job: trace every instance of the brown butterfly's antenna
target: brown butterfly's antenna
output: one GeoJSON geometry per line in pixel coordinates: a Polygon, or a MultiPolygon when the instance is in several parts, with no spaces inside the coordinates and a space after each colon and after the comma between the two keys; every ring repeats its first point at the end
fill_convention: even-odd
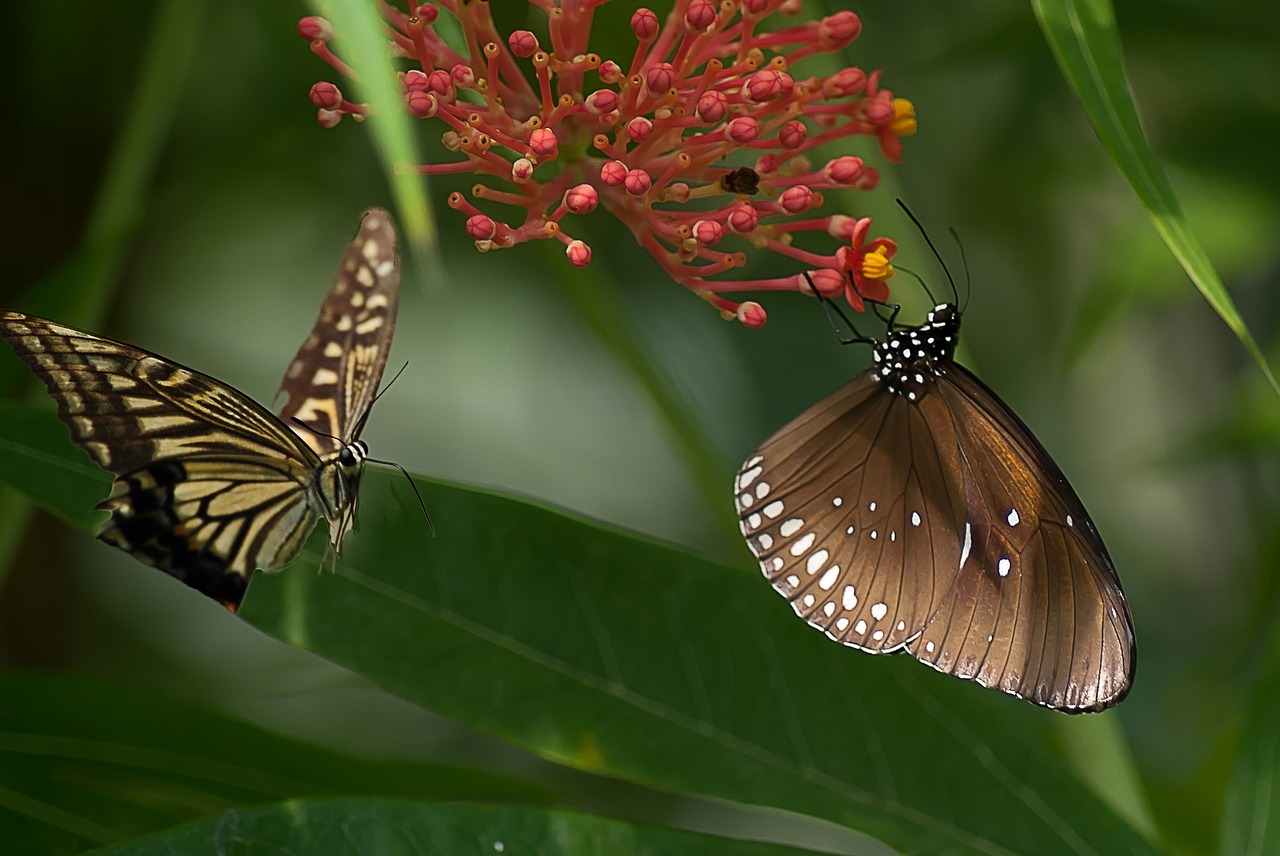
{"type": "MultiPolygon", "coordinates": [[[[960,302],[956,283],[946,264],[921,223],[902,199],[896,199],[898,204],[917,228],[946,276],[953,292],[953,296],[957,305],[960,302]]],[[[937,303],[932,294],[919,276],[912,274],[920,281],[929,295],[930,299],[937,303]]],[[[956,234],[954,229],[951,229],[952,235],[956,234]]],[[[966,262],[966,276],[968,271],[966,262]]],[[[963,259],[963,249],[961,253],[963,259]]]]}
{"type": "MultiPolygon", "coordinates": [[[[434,538],[436,533],[424,501],[414,481],[406,469],[397,462],[387,460],[370,458],[366,455],[363,460],[373,463],[395,467],[405,476],[417,498],[432,535],[434,538]]],[[[291,417],[291,421],[318,435],[335,441],[341,444],[345,444],[344,440],[313,428],[305,422],[296,417],[291,417]]],[[[399,376],[399,371],[392,380],[399,376]]]]}

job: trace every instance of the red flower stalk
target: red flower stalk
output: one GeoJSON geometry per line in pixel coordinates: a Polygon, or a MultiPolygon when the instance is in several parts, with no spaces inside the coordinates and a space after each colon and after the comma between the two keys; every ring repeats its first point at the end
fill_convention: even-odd
{"type": "MultiPolygon", "coordinates": [[[[440,0],[403,11],[381,4],[395,51],[416,65],[402,75],[405,108],[416,118],[443,123],[442,144],[457,159],[418,166],[420,174],[476,173],[484,177],[468,194],[453,193],[448,204],[466,216],[466,230],[483,252],[546,237],[563,242],[570,264],[587,266],[592,248],[566,230],[567,215],[587,215],[601,206],[623,222],[670,276],[716,307],[725,316],[758,328],[767,318],[758,302],[732,302],[723,293],[786,290],[844,296],[858,310],[864,298],[886,300],[895,244],[885,237],[866,242],[870,219],[820,215],[826,189],[873,189],[880,172],[852,154],[817,163],[810,156],[821,145],[855,136],[874,137],[887,161],[900,161],[903,138],[915,132],[914,107],[880,86],[880,73],[847,66],[825,76],[794,77],[793,66],[807,57],[844,50],[861,32],[860,19],[846,10],[822,19],[769,29],[779,15],[795,15],[797,0],[678,0],[665,21],[645,7],[631,15],[635,52],[607,59],[588,51],[594,8],[607,0],[529,0],[546,13],[549,48],[527,29],[501,37],[482,0],[440,0]],[[784,255],[804,268],[790,276],[767,279],[734,278],[752,250],[784,255]],[[842,243],[827,253],[796,247],[794,238],[809,232],[842,243]],[[463,44],[452,43],[435,28],[441,13],[454,17],[463,44]],[[517,208],[518,218],[502,219],[494,204],[517,208]]],[[[368,108],[345,100],[336,85],[318,82],[310,91],[322,126],[333,127],[345,114],[363,120],[368,108]]],[[[315,53],[346,77],[351,71],[328,47],[333,28],[322,18],[307,17],[298,26],[315,53]]]]}

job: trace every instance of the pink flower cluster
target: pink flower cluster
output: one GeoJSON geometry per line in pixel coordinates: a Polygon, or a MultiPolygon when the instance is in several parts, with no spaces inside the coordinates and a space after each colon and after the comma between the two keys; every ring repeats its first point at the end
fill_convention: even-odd
{"type": "MultiPolygon", "coordinates": [[[[881,73],[848,66],[822,76],[796,77],[795,66],[808,57],[842,51],[861,33],[861,20],[850,10],[781,27],[778,18],[798,14],[799,0],[677,0],[665,21],[645,7],[631,15],[634,51],[606,59],[589,50],[594,11],[607,0],[528,0],[546,14],[546,45],[533,31],[517,30],[503,38],[482,0],[440,0],[403,11],[381,4],[394,51],[415,66],[401,75],[405,107],[414,117],[443,126],[441,141],[454,160],[418,166],[421,174],[472,173],[482,177],[469,194],[453,193],[448,204],[466,216],[466,230],[481,251],[510,247],[532,239],[559,239],[571,264],[588,266],[593,249],[568,230],[573,218],[604,208],[623,223],[670,276],[720,310],[724,316],[758,328],[767,317],[756,301],[734,302],[725,293],[785,290],[840,295],[860,310],[863,299],[886,300],[894,245],[887,237],[867,241],[870,219],[822,212],[825,190],[875,188],[880,173],[860,157],[847,154],[814,162],[816,148],[854,136],[873,137],[886,160],[896,163],[916,126],[913,106],[880,86],[881,73]],[[740,278],[750,252],[772,252],[798,263],[802,270],[779,278],[740,278]],[[795,246],[803,234],[807,245],[828,242],[828,251],[795,246]],[[499,215],[498,205],[515,211],[514,218],[499,215]],[[452,16],[449,28],[439,27],[442,15],[452,16]]],[[[322,126],[333,127],[345,115],[364,118],[366,107],[347,101],[333,83],[317,83],[310,92],[322,126]]],[[[353,72],[329,49],[333,29],[323,18],[307,17],[298,26],[316,53],[346,77],[353,72]]]]}

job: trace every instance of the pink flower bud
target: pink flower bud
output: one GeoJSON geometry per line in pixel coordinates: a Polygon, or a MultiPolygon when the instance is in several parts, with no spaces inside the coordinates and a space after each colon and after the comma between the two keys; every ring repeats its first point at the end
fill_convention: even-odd
{"type": "Polygon", "coordinates": [[[867,121],[875,125],[886,125],[895,118],[895,111],[893,105],[891,93],[886,90],[881,90],[875,97],[863,105],[863,113],[867,121]]]}
{"type": "Polygon", "coordinates": [[[711,220],[700,220],[695,222],[692,228],[692,235],[699,243],[705,246],[713,246],[719,243],[724,237],[724,227],[718,222],[711,220]]]}
{"type": "Polygon", "coordinates": [[[425,91],[428,87],[428,79],[426,73],[417,69],[413,69],[406,72],[403,76],[401,82],[405,91],[425,91]]]}
{"type": "Polygon", "coordinates": [[[763,307],[755,301],[745,301],[738,308],[735,315],[739,322],[752,329],[760,329],[767,321],[767,315],[763,307]]]}
{"type": "Polygon", "coordinates": [[[325,18],[317,16],[306,16],[299,20],[297,28],[299,35],[309,41],[319,40],[328,41],[333,38],[333,27],[325,18]]]}
{"type": "Polygon", "coordinates": [[[332,128],[338,125],[342,117],[342,113],[338,111],[325,109],[320,109],[317,113],[317,122],[323,128],[332,128]]]}
{"type": "Polygon", "coordinates": [[[678,77],[674,67],[671,63],[661,62],[650,67],[645,74],[645,81],[650,93],[657,95],[664,94],[674,87],[678,77]]]}
{"type": "Polygon", "coordinates": [[[759,221],[758,213],[750,203],[743,201],[731,204],[726,221],[728,226],[734,233],[745,234],[752,232],[758,225],[759,221]]]}
{"type": "Polygon", "coordinates": [[[803,275],[797,276],[798,284],[798,290],[806,294],[811,294],[815,288],[817,293],[824,297],[835,297],[842,293],[848,281],[847,277],[843,272],[825,268],[810,271],[807,281],[803,275]]]}
{"type": "Polygon", "coordinates": [[[580,240],[573,240],[566,245],[566,255],[570,263],[575,266],[581,268],[589,266],[592,256],[590,247],[584,242],[580,240]]]}
{"type": "Polygon", "coordinates": [[[641,116],[631,119],[627,124],[627,132],[631,139],[637,142],[642,142],[648,138],[653,129],[653,123],[646,117],[641,116]]]}
{"type": "MultiPolygon", "coordinates": [[[[852,241],[855,227],[860,221],[847,215],[837,214],[830,217],[827,227],[827,234],[846,245],[852,241]]],[[[869,218],[864,218],[869,225],[869,218]]]]}
{"type": "Polygon", "coordinates": [[[617,109],[619,104],[618,94],[612,89],[600,89],[592,92],[585,100],[585,104],[590,111],[598,115],[606,114],[617,109]]]}
{"type": "Polygon", "coordinates": [[[435,23],[438,18],[439,10],[433,3],[422,3],[417,6],[413,13],[425,23],[429,26],[435,23]]]}
{"type": "Polygon", "coordinates": [[[623,71],[619,65],[612,60],[606,60],[600,66],[598,70],[598,76],[603,83],[610,84],[615,84],[622,80],[623,75],[623,71]]]}
{"type": "Polygon", "coordinates": [[[755,118],[743,116],[733,119],[725,126],[727,138],[739,144],[746,144],[754,141],[759,136],[760,128],[759,122],[755,118]]]}
{"type": "Polygon", "coordinates": [[[629,171],[626,176],[624,182],[624,186],[627,192],[633,196],[641,196],[648,192],[651,187],[652,179],[645,170],[637,168],[629,171]]]}
{"type": "Polygon", "coordinates": [[[522,157],[515,160],[512,164],[512,168],[511,173],[512,181],[518,184],[526,182],[532,177],[535,167],[535,165],[527,158],[522,157]]]}
{"type": "Polygon", "coordinates": [[[823,176],[832,182],[839,185],[850,185],[854,183],[861,177],[863,169],[863,162],[861,158],[854,156],[841,156],[830,161],[822,170],[823,176]]]}
{"type": "Polygon", "coordinates": [[[867,75],[862,69],[851,67],[840,70],[823,81],[822,88],[823,95],[829,98],[849,96],[864,90],[867,84],[867,75]]]}
{"type": "Polygon", "coordinates": [[[744,13],[757,18],[767,14],[772,11],[773,0],[744,0],[742,7],[744,13]]]}
{"type": "Polygon", "coordinates": [[[783,192],[778,200],[781,207],[790,214],[798,214],[808,210],[813,205],[814,193],[810,188],[804,185],[796,185],[783,192]]]}
{"type": "Polygon", "coordinates": [[[454,65],[450,70],[450,76],[456,88],[474,88],[476,81],[475,75],[473,70],[470,66],[460,63],[454,65]]]}
{"type": "Polygon", "coordinates": [[[311,101],[316,108],[336,109],[342,105],[343,97],[337,86],[328,82],[318,82],[311,87],[310,94],[311,101]]]}
{"type": "Polygon", "coordinates": [[[564,200],[565,207],[572,213],[580,215],[588,214],[596,209],[599,199],[596,189],[590,184],[583,183],[571,188],[565,193],[564,200]]]}
{"type": "Polygon", "coordinates": [[[552,129],[544,127],[535,130],[530,134],[529,143],[531,152],[543,161],[556,159],[558,152],[558,142],[556,134],[552,129]]]}
{"type": "Polygon", "coordinates": [[[802,120],[793,120],[786,122],[778,131],[778,143],[786,149],[794,149],[800,147],[805,141],[807,137],[807,128],[802,120]]]}
{"type": "Polygon", "coordinates": [[[448,99],[453,95],[453,82],[450,73],[442,70],[438,69],[429,73],[428,78],[428,89],[448,99]]]}
{"type": "Polygon", "coordinates": [[[657,15],[651,10],[642,7],[633,14],[630,20],[630,25],[638,41],[645,43],[652,41],[658,34],[660,27],[657,15]]]}
{"type": "Polygon", "coordinates": [[[526,58],[530,56],[538,49],[539,45],[537,38],[533,33],[527,30],[517,30],[512,32],[508,38],[508,44],[513,54],[519,57],[526,58]]]}
{"type": "Polygon", "coordinates": [[[602,165],[600,174],[601,180],[606,186],[615,187],[622,185],[626,178],[628,173],[627,166],[620,161],[615,160],[606,163],[602,165]]]}
{"type": "Polygon", "coordinates": [[[718,91],[707,91],[700,96],[696,109],[697,116],[702,121],[709,124],[717,123],[721,121],[727,113],[728,99],[724,94],[718,91]]]}
{"type": "Polygon", "coordinates": [[[429,118],[435,115],[438,108],[438,99],[435,93],[415,90],[407,93],[405,97],[405,101],[408,111],[415,117],[421,119],[429,118]]]}
{"type": "Polygon", "coordinates": [[[822,20],[819,29],[819,43],[824,51],[841,50],[859,36],[861,29],[861,23],[858,17],[854,12],[846,10],[835,13],[822,20]]]}
{"type": "Polygon", "coordinates": [[[744,96],[752,102],[761,103],[789,95],[794,87],[794,82],[789,74],[771,69],[763,69],[751,75],[747,80],[743,89],[744,96]]]}
{"type": "Polygon", "coordinates": [[[755,170],[759,175],[765,175],[777,172],[780,167],[780,157],[776,154],[771,152],[763,155],[756,161],[755,170]]]}
{"type": "Polygon", "coordinates": [[[497,225],[491,218],[483,214],[475,214],[468,218],[465,225],[467,234],[474,240],[490,240],[496,235],[497,225]]]}
{"type": "Polygon", "coordinates": [[[709,0],[691,0],[685,14],[685,23],[689,30],[696,33],[700,33],[706,30],[715,23],[717,16],[716,6],[709,0]]]}

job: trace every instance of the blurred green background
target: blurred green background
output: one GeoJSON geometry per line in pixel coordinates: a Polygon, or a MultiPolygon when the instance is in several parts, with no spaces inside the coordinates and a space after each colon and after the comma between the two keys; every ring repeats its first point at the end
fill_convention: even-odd
{"type": "MultiPolygon", "coordinates": [[[[1142,653],[1136,687],[1116,713],[1144,781],[1125,801],[1146,802],[1173,850],[1209,853],[1218,838],[1222,792],[1245,700],[1270,644],[1279,599],[1280,495],[1274,452],[1280,408],[1240,344],[1187,282],[1090,129],[1027,7],[1008,3],[916,4],[871,2],[856,6],[865,28],[848,57],[915,104],[920,124],[898,168],[866,153],[885,173],[881,190],[830,200],[904,244],[898,259],[937,285],[943,277],[892,201],[900,194],[953,261],[947,225],[959,229],[973,280],[961,357],[1024,417],[1072,480],[1105,537],[1132,603],[1142,653]]],[[[366,128],[348,120],[332,131],[318,128],[306,91],[317,80],[337,80],[294,32],[301,5],[270,0],[251,4],[4,5],[6,115],[0,200],[6,213],[0,305],[61,316],[213,374],[266,402],[313,316],[361,209],[391,201],[366,128]],[[157,32],[166,32],[173,114],[158,109],[124,173],[140,177],[117,208],[137,214],[119,230],[99,218],[123,128],[157,32]],[[95,303],[36,303],[87,276],[104,277],[95,303]]],[[[524,495],[697,549],[749,571],[754,562],[724,521],[736,464],[765,436],[867,365],[866,350],[838,348],[813,301],[789,293],[763,299],[771,321],[759,332],[726,322],[672,282],[603,211],[569,226],[596,249],[584,279],[550,242],[480,255],[442,199],[475,179],[431,182],[440,233],[440,279],[433,260],[409,257],[392,368],[410,367],[377,407],[364,435],[374,453],[419,473],[524,495]],[[593,330],[569,281],[600,291],[618,330],[638,337],[690,413],[724,489],[717,509],[698,488],[668,424],[607,340],[593,330]]],[[[167,691],[298,736],[377,756],[465,759],[507,770],[542,769],[532,757],[425,714],[332,665],[273,640],[183,588],[39,511],[19,518],[6,505],[7,523],[22,526],[0,597],[0,660],[7,669],[49,669],[167,691]]],[[[1280,137],[1280,6],[1239,2],[1220,6],[1144,1],[1117,8],[1131,82],[1151,143],[1164,160],[1191,222],[1273,366],[1280,320],[1280,170],[1271,148],[1280,137]]],[[[895,293],[913,320],[927,301],[902,277],[895,293]]],[[[16,360],[1,353],[6,395],[28,383],[16,360]]]]}

